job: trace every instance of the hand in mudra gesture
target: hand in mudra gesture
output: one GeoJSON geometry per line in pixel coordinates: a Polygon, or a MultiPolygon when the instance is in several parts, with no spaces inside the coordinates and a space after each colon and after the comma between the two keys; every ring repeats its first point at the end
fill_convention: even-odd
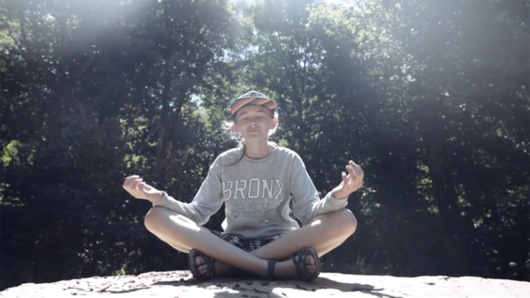
{"type": "Polygon", "coordinates": [[[342,181],[333,191],[333,195],[337,198],[346,198],[352,193],[358,190],[363,184],[364,172],[360,166],[356,164],[352,161],[350,161],[346,167],[347,171],[342,173],[342,181]]]}
{"type": "Polygon", "coordinates": [[[151,201],[156,201],[161,198],[162,192],[144,182],[143,179],[136,175],[133,175],[126,178],[122,186],[126,191],[134,197],[138,199],[143,199],[151,201]]]}

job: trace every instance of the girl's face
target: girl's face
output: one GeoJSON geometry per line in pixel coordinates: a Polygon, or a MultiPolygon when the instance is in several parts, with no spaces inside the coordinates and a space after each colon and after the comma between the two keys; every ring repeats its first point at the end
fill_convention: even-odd
{"type": "Polygon", "coordinates": [[[277,124],[278,120],[272,117],[270,110],[264,107],[260,106],[248,106],[239,110],[236,115],[233,127],[234,131],[235,131],[241,134],[245,140],[253,139],[258,138],[263,138],[267,139],[268,137],[269,130],[274,128],[277,124]]]}

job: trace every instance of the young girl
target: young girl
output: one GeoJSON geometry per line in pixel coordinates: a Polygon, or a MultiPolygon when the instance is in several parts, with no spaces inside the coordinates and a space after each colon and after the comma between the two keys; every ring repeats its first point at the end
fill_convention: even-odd
{"type": "Polygon", "coordinates": [[[311,281],[320,274],[319,258],[340,245],[355,232],[357,225],[354,215],[346,208],[348,196],[361,187],[364,174],[361,168],[352,161],[347,164],[339,185],[321,199],[299,155],[292,150],[278,146],[268,140],[278,126],[277,102],[258,92],[252,90],[231,102],[232,130],[242,138],[242,146],[222,153],[213,162],[205,179],[192,202],[186,203],[176,200],[170,195],[147,184],[137,175],[126,177],[122,187],[136,198],[150,200],[154,206],[145,216],[145,226],[152,233],[175,249],[189,254],[189,269],[197,279],[205,279],[217,276],[228,276],[237,272],[248,272],[270,279],[296,278],[311,281]],[[224,232],[210,231],[202,226],[220,209],[224,202],[226,217],[222,225],[224,232]],[[289,216],[291,200],[293,214],[302,223],[302,227],[289,216]]]}

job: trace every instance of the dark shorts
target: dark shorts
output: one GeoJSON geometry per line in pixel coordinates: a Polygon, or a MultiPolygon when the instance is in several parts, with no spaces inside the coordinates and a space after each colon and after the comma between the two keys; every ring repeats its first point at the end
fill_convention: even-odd
{"type": "Polygon", "coordinates": [[[248,252],[253,251],[274,241],[280,238],[281,235],[271,237],[255,239],[247,239],[239,237],[235,235],[214,230],[209,231],[215,235],[219,237],[223,240],[227,242],[248,252]]]}

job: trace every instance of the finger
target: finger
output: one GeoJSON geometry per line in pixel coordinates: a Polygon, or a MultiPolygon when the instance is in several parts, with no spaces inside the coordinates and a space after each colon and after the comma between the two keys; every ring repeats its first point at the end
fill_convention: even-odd
{"type": "Polygon", "coordinates": [[[124,188],[130,190],[133,182],[134,182],[134,178],[128,178],[124,183],[124,188]]]}
{"type": "Polygon", "coordinates": [[[143,182],[143,179],[141,178],[137,178],[135,182],[134,181],[135,188],[138,188],[139,184],[143,182]]]}
{"type": "Polygon", "coordinates": [[[356,173],[353,167],[354,166],[348,165],[346,167],[352,178],[356,176],[356,173]]]}
{"type": "Polygon", "coordinates": [[[139,189],[138,188],[136,185],[137,184],[134,184],[134,188],[129,191],[132,193],[134,197],[138,198],[142,198],[144,196],[143,192],[139,189]]]}
{"type": "Polygon", "coordinates": [[[139,178],[139,176],[135,175],[128,177],[125,182],[124,185],[125,188],[131,188],[131,187],[135,180],[139,178]]]}
{"type": "Polygon", "coordinates": [[[341,175],[342,180],[345,184],[346,183],[348,178],[346,173],[344,172],[342,172],[341,175]]]}
{"type": "Polygon", "coordinates": [[[350,164],[354,170],[355,174],[359,176],[359,175],[363,175],[363,171],[361,167],[361,166],[350,160],[350,164]]]}
{"type": "Polygon", "coordinates": [[[356,168],[357,169],[362,167],[358,164],[351,160],[350,160],[349,164],[356,168]]]}
{"type": "Polygon", "coordinates": [[[356,174],[357,175],[361,177],[365,176],[364,175],[364,172],[360,166],[359,165],[355,165],[354,167],[356,174]]]}
{"type": "Polygon", "coordinates": [[[143,180],[139,178],[137,178],[133,183],[131,187],[132,189],[136,191],[141,191],[138,188],[138,186],[143,180]]]}
{"type": "Polygon", "coordinates": [[[147,191],[151,190],[151,186],[150,186],[143,181],[138,185],[138,189],[142,192],[145,193],[147,191]]]}
{"type": "Polygon", "coordinates": [[[131,178],[131,176],[125,178],[123,184],[122,182],[122,186],[123,188],[127,188],[127,187],[131,178]]]}
{"type": "Polygon", "coordinates": [[[351,160],[348,162],[353,165],[358,165],[355,161],[351,160]]]}

